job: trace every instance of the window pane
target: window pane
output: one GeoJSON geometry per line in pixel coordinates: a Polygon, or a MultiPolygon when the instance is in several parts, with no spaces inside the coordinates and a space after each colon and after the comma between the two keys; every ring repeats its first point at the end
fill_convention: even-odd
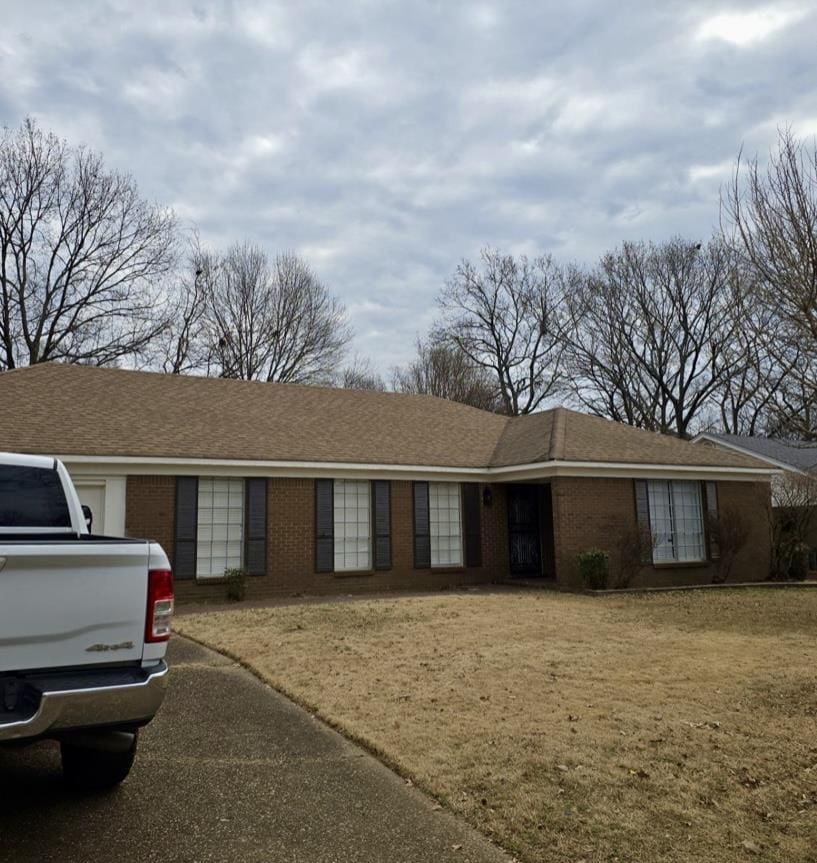
{"type": "Polygon", "coordinates": [[[0,467],[0,527],[71,528],[70,516],[67,503],[57,471],[53,469],[8,465],[0,467]]]}
{"type": "Polygon", "coordinates": [[[364,571],[371,569],[371,530],[370,483],[365,480],[334,480],[334,571],[364,571]]]}
{"type": "Polygon", "coordinates": [[[693,481],[673,481],[672,492],[676,557],[677,561],[704,561],[704,536],[700,490],[700,483],[693,481]]]}
{"type": "Polygon", "coordinates": [[[670,562],[675,560],[673,542],[672,515],[672,507],[670,491],[670,483],[666,481],[648,481],[648,492],[651,530],[653,543],[653,562],[670,562]]]}
{"type": "Polygon", "coordinates": [[[460,483],[431,482],[429,486],[431,559],[432,566],[461,566],[462,562],[461,498],[460,483]]]}
{"type": "Polygon", "coordinates": [[[649,481],[649,500],[650,520],[653,537],[653,559],[655,563],[670,562],[691,562],[704,560],[704,537],[700,485],[697,481],[649,481]]]}
{"type": "Polygon", "coordinates": [[[196,571],[198,577],[222,577],[227,568],[240,568],[242,564],[244,512],[244,480],[239,478],[217,478],[203,477],[199,479],[197,546],[197,564],[196,571]]]}

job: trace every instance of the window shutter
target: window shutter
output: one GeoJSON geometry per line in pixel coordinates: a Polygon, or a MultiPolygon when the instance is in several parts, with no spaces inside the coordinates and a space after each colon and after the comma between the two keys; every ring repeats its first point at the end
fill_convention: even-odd
{"type": "Polygon", "coordinates": [[[479,483],[464,483],[463,488],[463,493],[465,556],[465,566],[470,567],[480,567],[482,563],[481,532],[481,513],[479,483]]]}
{"type": "Polygon", "coordinates": [[[329,479],[316,479],[315,484],[315,538],[316,542],[315,561],[316,572],[332,572],[334,568],[334,540],[333,481],[329,479]]]}
{"type": "Polygon", "coordinates": [[[414,535],[414,569],[426,569],[431,567],[430,528],[429,493],[429,482],[413,482],[414,535]]]}
{"type": "Polygon", "coordinates": [[[374,569],[379,570],[390,570],[392,565],[391,556],[391,535],[390,480],[374,480],[372,486],[374,537],[374,569]]]}
{"type": "Polygon", "coordinates": [[[649,506],[648,485],[646,480],[635,480],[635,490],[636,510],[641,552],[641,562],[645,564],[652,563],[652,534],[650,522],[649,506]]]}
{"type": "Polygon", "coordinates": [[[198,477],[178,476],[176,480],[175,527],[174,577],[178,579],[194,579],[196,574],[196,550],[198,507],[198,477]]]}
{"type": "Polygon", "coordinates": [[[720,559],[720,548],[717,533],[719,522],[718,505],[717,484],[713,481],[703,481],[702,486],[705,516],[705,528],[709,551],[709,559],[714,561],[720,559]]]}
{"type": "Polygon", "coordinates": [[[244,567],[250,575],[266,575],[267,501],[267,478],[246,478],[245,483],[245,506],[244,567]]]}

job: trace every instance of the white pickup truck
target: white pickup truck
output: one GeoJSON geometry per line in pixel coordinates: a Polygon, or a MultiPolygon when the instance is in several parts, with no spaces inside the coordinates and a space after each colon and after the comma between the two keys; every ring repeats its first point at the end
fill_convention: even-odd
{"type": "Polygon", "coordinates": [[[139,728],[151,720],[163,700],[168,671],[164,658],[171,627],[173,584],[168,558],[157,542],[99,536],[90,533],[92,514],[81,505],[66,468],[54,458],[0,453],[0,745],[15,745],[47,738],[60,741],[63,773],[68,782],[85,789],[109,788],[124,779],[133,763],[139,728]]]}

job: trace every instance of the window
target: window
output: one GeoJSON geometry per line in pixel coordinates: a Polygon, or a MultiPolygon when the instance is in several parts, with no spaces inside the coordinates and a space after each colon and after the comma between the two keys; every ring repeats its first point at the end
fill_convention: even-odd
{"type": "Polygon", "coordinates": [[[431,482],[429,486],[429,507],[431,558],[431,566],[462,566],[461,496],[459,483],[431,482]]]}
{"type": "Polygon", "coordinates": [[[334,571],[365,571],[371,569],[371,527],[370,482],[363,480],[334,480],[334,571]]]}
{"type": "Polygon", "coordinates": [[[700,485],[697,481],[649,481],[648,486],[650,524],[654,539],[653,563],[694,562],[705,560],[704,537],[700,485]]]}
{"type": "Polygon", "coordinates": [[[201,577],[222,577],[226,569],[242,567],[244,508],[244,480],[234,478],[216,478],[200,477],[198,484],[197,546],[196,555],[196,576],[201,577]]]}
{"type": "Polygon", "coordinates": [[[57,470],[23,466],[6,465],[0,467],[0,527],[53,528],[71,528],[69,509],[57,470]]]}

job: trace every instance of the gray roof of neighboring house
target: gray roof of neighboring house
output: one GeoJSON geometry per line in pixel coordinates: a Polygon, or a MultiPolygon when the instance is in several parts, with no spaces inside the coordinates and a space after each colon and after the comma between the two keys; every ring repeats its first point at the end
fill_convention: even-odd
{"type": "Polygon", "coordinates": [[[701,438],[722,443],[726,446],[732,446],[740,449],[791,467],[798,470],[806,470],[817,469],[817,443],[789,442],[770,438],[720,433],[705,433],[701,438]]]}

